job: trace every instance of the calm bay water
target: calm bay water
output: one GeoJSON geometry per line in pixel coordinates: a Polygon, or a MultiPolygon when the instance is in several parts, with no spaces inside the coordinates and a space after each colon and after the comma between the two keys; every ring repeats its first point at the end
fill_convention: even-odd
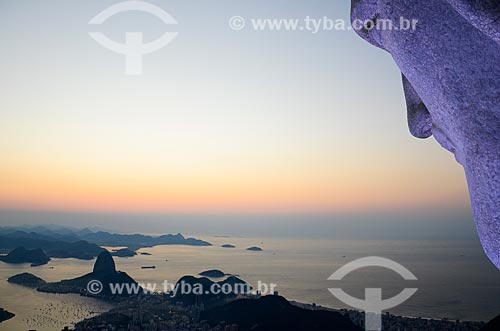
{"type": "MultiPolygon", "coordinates": [[[[478,242],[470,241],[400,241],[298,240],[267,238],[235,238],[205,237],[214,247],[172,246],[158,246],[139,250],[153,255],[140,255],[130,258],[115,258],[117,268],[126,272],[140,283],[157,283],[157,289],[161,290],[163,281],[173,283],[182,276],[189,274],[193,275],[208,269],[220,269],[227,273],[236,274],[254,286],[260,281],[267,283],[276,283],[279,293],[292,300],[339,308],[347,306],[333,297],[328,291],[328,287],[340,287],[350,294],[362,298],[366,287],[383,288],[384,298],[393,296],[406,287],[418,287],[418,291],[411,299],[390,311],[400,315],[472,320],[488,320],[500,313],[500,272],[486,259],[478,242]],[[378,268],[363,268],[349,274],[344,280],[336,282],[326,280],[332,273],[347,262],[358,258],[374,255],[393,259],[406,267],[418,277],[417,281],[404,281],[398,274],[378,268]],[[263,247],[264,252],[251,252],[244,249],[251,246],[263,247]],[[232,249],[219,247],[227,242],[238,247],[232,249]],[[140,269],[146,265],[155,265],[156,269],[140,269]]],[[[6,278],[21,272],[30,272],[48,281],[53,281],[75,277],[91,271],[94,261],[84,261],[72,259],[54,259],[48,265],[32,268],[28,265],[14,266],[0,263],[0,306],[16,314],[15,318],[0,324],[0,330],[25,330],[43,315],[47,316],[36,329],[41,330],[60,330],[63,325],[69,325],[95,312],[102,312],[112,307],[96,300],[75,295],[50,295],[7,283],[6,278]]]]}
{"type": "Polygon", "coordinates": [[[24,272],[29,272],[38,276],[47,281],[55,281],[79,276],[92,270],[93,261],[85,261],[74,259],[54,259],[47,265],[36,267],[31,267],[27,264],[19,265],[11,265],[0,262],[0,307],[1,307],[17,315],[13,318],[0,324],[0,330],[11,331],[25,331],[29,330],[46,331],[60,331],[65,326],[69,326],[83,319],[111,309],[111,305],[96,299],[82,297],[76,294],[55,294],[41,293],[25,287],[8,283],[7,278],[16,274],[24,272]]]}

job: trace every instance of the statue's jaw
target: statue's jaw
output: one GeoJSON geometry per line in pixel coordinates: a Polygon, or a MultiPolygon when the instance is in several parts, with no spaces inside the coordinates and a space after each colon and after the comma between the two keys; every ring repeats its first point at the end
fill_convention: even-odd
{"type": "Polygon", "coordinates": [[[491,261],[500,269],[500,214],[498,208],[500,202],[499,169],[494,173],[482,173],[487,169],[466,169],[467,176],[474,214],[479,237],[485,252],[491,261]],[[492,187],[496,184],[496,188],[492,187]]]}

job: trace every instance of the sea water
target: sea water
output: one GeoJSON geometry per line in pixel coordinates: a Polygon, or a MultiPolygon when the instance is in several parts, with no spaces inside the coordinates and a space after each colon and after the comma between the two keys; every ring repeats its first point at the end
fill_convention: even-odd
{"type": "MultiPolygon", "coordinates": [[[[394,241],[348,240],[321,240],[225,237],[200,237],[214,244],[210,247],[167,245],[140,249],[138,253],[145,252],[152,254],[125,258],[115,257],[117,269],[126,272],[141,284],[156,284],[156,290],[161,291],[165,281],[172,284],[185,275],[194,275],[209,269],[219,269],[229,274],[237,275],[256,288],[259,282],[266,284],[274,283],[279,294],[291,300],[337,308],[350,308],[330,294],[328,288],[341,288],[350,295],[363,299],[366,288],[382,288],[384,298],[392,297],[407,287],[418,288],[416,294],[404,303],[390,310],[391,313],[407,316],[469,320],[489,320],[500,313],[500,272],[487,260],[478,241],[428,241],[408,240],[394,241]],[[376,267],[366,267],[352,272],[340,281],[331,281],[327,278],[336,270],[350,261],[367,256],[378,256],[391,259],[403,265],[417,277],[417,281],[408,281],[392,271],[376,267]],[[262,247],[262,252],[246,251],[251,246],[262,247]],[[233,244],[236,248],[221,248],[222,244],[233,244]],[[141,269],[142,266],[155,266],[155,269],[141,269]]],[[[91,271],[94,261],[85,261],[73,259],[52,259],[48,265],[36,267],[0,263],[0,306],[16,314],[14,318],[0,324],[0,330],[27,330],[29,325],[38,330],[58,330],[84,318],[109,309],[113,306],[101,301],[76,295],[48,294],[7,283],[6,278],[22,272],[30,272],[48,281],[54,281],[76,277],[91,271]]]]}

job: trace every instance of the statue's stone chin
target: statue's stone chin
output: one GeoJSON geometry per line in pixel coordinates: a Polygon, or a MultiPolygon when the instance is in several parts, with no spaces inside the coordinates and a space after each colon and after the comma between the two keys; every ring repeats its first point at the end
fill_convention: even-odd
{"type": "Polygon", "coordinates": [[[479,237],[487,256],[500,269],[500,0],[352,0],[352,19],[389,19],[398,24],[400,17],[419,20],[416,30],[395,31],[385,30],[357,30],[358,35],[376,46],[388,50],[403,73],[403,85],[407,101],[408,121],[411,133],[416,137],[425,138],[433,135],[444,148],[454,153],[457,160],[465,169],[479,237]]]}

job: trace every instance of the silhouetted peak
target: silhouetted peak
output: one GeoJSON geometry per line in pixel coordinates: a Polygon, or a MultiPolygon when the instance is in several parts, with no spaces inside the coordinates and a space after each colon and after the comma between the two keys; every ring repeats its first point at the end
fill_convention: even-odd
{"type": "Polygon", "coordinates": [[[93,271],[94,273],[103,274],[115,273],[116,269],[114,261],[111,255],[108,251],[102,251],[98,256],[96,261],[94,265],[93,271]]]}

